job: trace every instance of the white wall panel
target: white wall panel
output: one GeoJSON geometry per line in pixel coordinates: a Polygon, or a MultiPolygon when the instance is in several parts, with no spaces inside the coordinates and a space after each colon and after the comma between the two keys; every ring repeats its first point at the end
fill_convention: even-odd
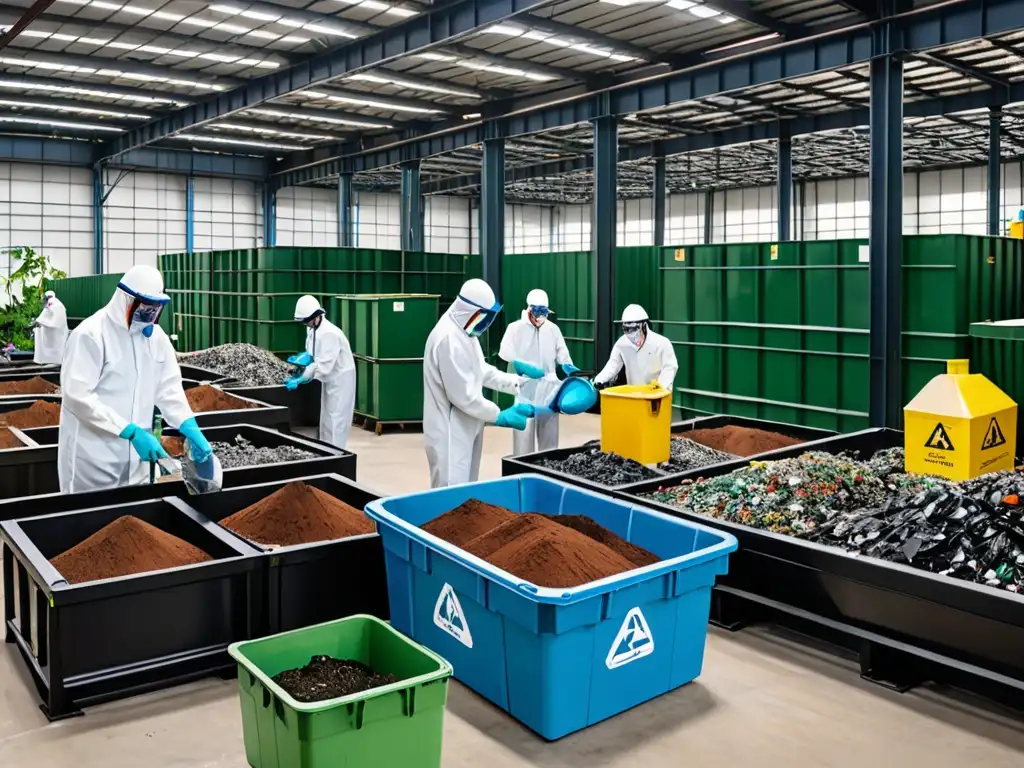
{"type": "Polygon", "coordinates": [[[470,252],[471,242],[471,199],[467,197],[455,197],[435,195],[425,196],[424,211],[424,247],[427,252],[465,254],[470,252]]]}
{"type": "Polygon", "coordinates": [[[277,194],[276,225],[276,245],[281,246],[301,246],[334,247],[338,245],[338,199],[336,190],[307,187],[293,187],[279,190],[277,194]]]}
{"type": "Polygon", "coordinates": [[[511,204],[505,206],[505,249],[507,253],[542,253],[554,250],[573,250],[573,247],[562,249],[553,246],[552,219],[555,207],[511,204]]]}
{"type": "Polygon", "coordinates": [[[378,193],[358,192],[354,194],[355,206],[353,217],[355,232],[354,245],[358,247],[401,250],[400,195],[389,193],[378,193]]]}
{"type": "Polygon", "coordinates": [[[138,264],[157,265],[158,254],[185,251],[186,177],[140,172],[123,173],[113,170],[106,170],[104,184],[109,193],[103,207],[104,225],[104,268],[106,272],[123,272],[138,264]]]}
{"type": "Polygon", "coordinates": [[[194,250],[201,251],[257,247],[262,236],[261,187],[252,181],[196,177],[194,181],[194,250]]]}

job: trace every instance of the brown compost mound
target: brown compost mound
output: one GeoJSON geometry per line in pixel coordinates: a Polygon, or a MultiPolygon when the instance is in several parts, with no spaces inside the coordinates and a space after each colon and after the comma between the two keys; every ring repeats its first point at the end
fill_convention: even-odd
{"type": "Polygon", "coordinates": [[[699,429],[686,432],[680,435],[714,449],[742,457],[746,457],[768,451],[800,444],[805,440],[759,429],[732,425],[723,427],[711,429],[699,429]]]}
{"type": "Polygon", "coordinates": [[[392,674],[378,674],[370,667],[358,661],[338,659],[328,656],[321,655],[311,657],[309,664],[304,667],[287,670],[277,674],[271,679],[298,701],[307,702],[323,701],[350,695],[397,682],[396,676],[392,674]]]}
{"type": "Polygon", "coordinates": [[[517,517],[516,513],[502,507],[492,505],[476,499],[471,499],[423,525],[423,530],[457,547],[463,547],[470,541],[500,525],[517,517]]]}
{"type": "Polygon", "coordinates": [[[7,428],[5,427],[0,427],[0,450],[15,448],[21,448],[26,446],[7,428]]]}
{"type": "Polygon", "coordinates": [[[184,455],[184,437],[162,436],[161,441],[162,446],[169,456],[174,457],[180,457],[184,455]]]}
{"type": "Polygon", "coordinates": [[[47,401],[37,401],[30,406],[0,414],[0,426],[11,426],[21,429],[59,425],[61,407],[60,403],[47,401]]]}
{"type": "Polygon", "coordinates": [[[186,390],[186,397],[193,411],[198,413],[214,411],[260,408],[258,404],[228,394],[217,388],[210,385],[203,385],[186,390]]]}
{"type": "Polygon", "coordinates": [[[206,552],[136,517],[127,515],[118,518],[75,546],[51,559],[51,563],[69,584],[75,584],[185,566],[214,560],[206,552]]]}
{"type": "Polygon", "coordinates": [[[290,483],[267,497],[221,521],[221,525],[246,539],[262,545],[290,546],[345,538],[375,532],[374,524],[361,511],[319,489],[299,481],[290,483]]]}
{"type": "Polygon", "coordinates": [[[0,396],[5,396],[23,394],[53,394],[59,391],[58,386],[38,376],[25,380],[0,382],[0,396]]]}
{"type": "Polygon", "coordinates": [[[606,546],[610,549],[624,557],[636,567],[644,567],[660,561],[660,558],[649,551],[626,540],[584,515],[552,515],[549,519],[575,530],[606,546]]]}

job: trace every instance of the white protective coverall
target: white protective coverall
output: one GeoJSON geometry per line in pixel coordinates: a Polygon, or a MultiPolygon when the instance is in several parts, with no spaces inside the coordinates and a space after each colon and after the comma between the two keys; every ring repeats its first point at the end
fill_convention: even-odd
{"type": "Polygon", "coordinates": [[[58,448],[58,472],[61,493],[79,492],[144,483],[149,480],[150,466],[140,460],[130,441],[118,436],[130,422],[148,430],[152,427],[155,407],[159,408],[165,423],[175,428],[194,415],[184,394],[180,369],[170,340],[161,328],[153,325],[150,337],[143,335],[143,327],[134,323],[130,329],[125,316],[133,298],[117,288],[107,305],[82,322],[68,337],[61,373],[62,404],[58,448]]]}
{"type": "Polygon", "coordinates": [[[670,341],[665,337],[652,331],[648,327],[643,345],[639,349],[625,336],[621,336],[614,345],[608,362],[594,379],[594,384],[604,384],[613,382],[625,365],[627,385],[642,385],[656,382],[663,388],[672,393],[678,366],[678,362],[670,341]]]}
{"type": "Polygon", "coordinates": [[[319,439],[341,449],[345,448],[353,420],[356,389],[356,368],[349,341],[340,328],[323,316],[318,327],[307,329],[305,351],[313,357],[313,378],[320,381],[322,385],[319,431],[319,439]]]}
{"type": "Polygon", "coordinates": [[[52,292],[48,291],[44,300],[44,308],[36,320],[39,326],[35,331],[35,344],[33,360],[38,364],[57,364],[61,363],[68,332],[66,309],[63,304],[52,292]]]}
{"type": "MultiPolygon", "coordinates": [[[[516,361],[527,362],[542,368],[546,376],[556,374],[556,366],[573,363],[560,328],[548,319],[538,328],[528,318],[528,311],[524,309],[521,319],[513,322],[507,328],[499,348],[499,356],[510,364],[516,361]]],[[[513,455],[517,456],[557,448],[559,435],[559,422],[557,413],[539,413],[531,420],[524,431],[513,431],[513,455]]]]}
{"type": "Polygon", "coordinates": [[[424,353],[424,395],[423,430],[432,488],[444,487],[478,480],[485,423],[494,423],[501,411],[497,405],[483,396],[483,387],[516,395],[521,377],[503,372],[485,362],[479,340],[466,334],[464,328],[478,308],[458,298],[438,321],[427,340],[424,353]]]}

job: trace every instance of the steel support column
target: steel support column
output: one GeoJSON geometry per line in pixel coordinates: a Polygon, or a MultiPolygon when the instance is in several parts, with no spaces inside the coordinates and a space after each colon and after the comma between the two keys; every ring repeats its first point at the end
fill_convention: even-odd
{"type": "MultiPolygon", "coordinates": [[[[903,401],[901,383],[901,262],[903,182],[902,156],[903,82],[903,60],[893,52],[900,50],[899,32],[893,22],[879,25],[874,34],[874,57],[870,64],[870,230],[869,245],[870,321],[870,425],[877,427],[897,427],[901,426],[903,401]]],[[[903,6],[902,0],[885,0],[881,3],[888,16],[903,6]]]]}
{"type": "Polygon", "coordinates": [[[792,168],[792,142],[789,123],[780,120],[779,129],[777,168],[777,240],[782,241],[791,240],[792,224],[793,179],[792,168]]]}
{"type": "Polygon", "coordinates": [[[653,244],[660,247],[665,245],[666,201],[666,158],[661,154],[659,145],[656,149],[653,182],[653,244]]]}
{"type": "Polygon", "coordinates": [[[987,195],[988,211],[987,222],[989,235],[999,235],[1001,226],[1001,128],[1002,112],[1000,107],[991,107],[989,111],[989,150],[987,166],[987,195]]]}
{"type": "Polygon", "coordinates": [[[501,272],[504,253],[505,223],[505,139],[497,137],[485,139],[483,143],[483,161],[481,179],[481,196],[479,212],[480,247],[483,264],[483,278],[493,289],[497,298],[501,301],[501,272]]]}
{"type": "Polygon", "coordinates": [[[704,225],[703,240],[704,244],[709,244],[712,242],[713,230],[714,197],[715,193],[713,189],[709,189],[704,192],[704,225]]]}
{"type": "Polygon", "coordinates": [[[353,200],[352,195],[352,174],[339,174],[338,179],[338,247],[354,247],[354,233],[352,211],[353,200]]]}
{"type": "Polygon", "coordinates": [[[595,266],[596,303],[595,314],[595,367],[602,367],[610,356],[614,335],[614,306],[613,302],[614,260],[616,246],[617,178],[618,147],[617,142],[617,118],[609,115],[593,119],[594,173],[594,187],[591,228],[591,240],[595,266]]]}
{"type": "Polygon", "coordinates": [[[276,189],[271,183],[264,183],[263,192],[263,243],[264,247],[274,247],[276,244],[276,189]]]}
{"type": "Polygon", "coordinates": [[[420,174],[420,160],[404,162],[401,166],[401,208],[400,212],[401,228],[401,248],[406,251],[423,251],[424,237],[423,202],[421,193],[420,174]]]}
{"type": "Polygon", "coordinates": [[[93,231],[94,274],[104,274],[104,228],[103,205],[104,201],[103,184],[103,167],[98,163],[93,166],[93,231]]]}
{"type": "Polygon", "coordinates": [[[186,207],[185,214],[186,224],[185,247],[186,253],[191,254],[195,252],[195,218],[194,195],[194,177],[190,175],[186,177],[186,207]]]}

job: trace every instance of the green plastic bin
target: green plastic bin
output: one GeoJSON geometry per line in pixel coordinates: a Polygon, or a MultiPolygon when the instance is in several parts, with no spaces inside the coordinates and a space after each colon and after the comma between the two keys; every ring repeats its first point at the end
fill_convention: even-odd
{"type": "Polygon", "coordinates": [[[253,641],[234,643],[228,651],[238,663],[238,680],[246,758],[251,768],[436,768],[441,764],[444,709],[452,667],[447,661],[372,616],[358,615],[253,641]],[[336,699],[313,703],[297,702],[270,679],[277,673],[306,665],[312,656],[321,654],[360,661],[382,674],[395,674],[398,683],[336,699]]]}
{"type": "Polygon", "coordinates": [[[357,376],[355,412],[379,422],[400,422],[404,423],[419,422],[423,420],[423,365],[422,358],[407,360],[394,360],[369,358],[354,354],[357,376]]]}
{"type": "Polygon", "coordinates": [[[329,316],[342,329],[349,341],[354,354],[378,359],[399,359],[422,358],[427,337],[437,322],[439,296],[408,294],[356,294],[333,297],[328,307],[329,316]]]}
{"type": "MultiPolygon", "coordinates": [[[[970,372],[983,374],[1018,404],[1017,435],[1024,435],[1021,429],[1024,424],[1024,318],[994,322],[971,323],[969,330],[971,346],[970,363],[970,372]]],[[[1018,454],[1022,453],[1020,438],[1018,438],[1018,454]]]]}

